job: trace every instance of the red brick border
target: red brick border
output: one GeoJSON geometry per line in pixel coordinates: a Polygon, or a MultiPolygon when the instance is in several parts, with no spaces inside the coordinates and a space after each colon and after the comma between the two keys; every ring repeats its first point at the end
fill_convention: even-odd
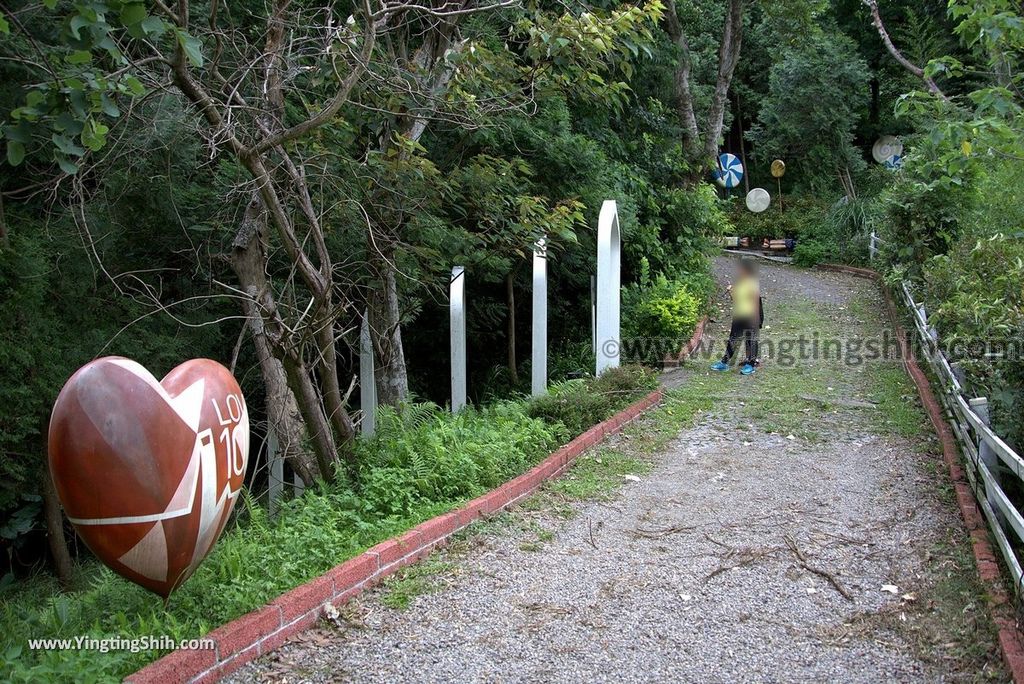
{"type": "Polygon", "coordinates": [[[709,321],[709,316],[704,316],[697,325],[691,338],[681,349],[677,357],[667,356],[662,365],[663,369],[676,368],[682,366],[684,361],[694,352],[700,343],[706,326],[709,321]]]}
{"type": "Polygon", "coordinates": [[[996,556],[992,547],[987,523],[977,504],[976,498],[961,466],[957,443],[951,429],[945,420],[942,408],[934,394],[929,380],[909,351],[906,331],[901,326],[891,294],[878,273],[869,269],[833,264],[822,264],[818,267],[830,271],[843,272],[870,279],[879,284],[886,301],[887,312],[897,336],[904,365],[917,388],[918,394],[942,445],[943,457],[949,471],[959,509],[972,542],[972,547],[979,575],[987,593],[986,598],[992,618],[998,629],[998,638],[1005,662],[1015,682],[1024,684],[1024,637],[1017,622],[1012,600],[1007,591],[996,556]]]}
{"type": "Polygon", "coordinates": [[[390,539],[337,566],[321,576],[285,593],[267,605],[213,630],[204,637],[215,640],[215,650],[176,650],[124,679],[134,684],[164,684],[218,681],[250,661],[280,646],[285,640],[313,625],[319,617],[324,603],[340,604],[399,569],[426,556],[436,547],[444,544],[449,536],[477,520],[504,509],[530,494],[545,481],[559,476],[570,467],[578,456],[610,435],[618,432],[642,413],[662,400],[665,391],[659,388],[614,416],[590,429],[553,453],[532,469],[457,509],[424,522],[399,537],[390,539]]]}

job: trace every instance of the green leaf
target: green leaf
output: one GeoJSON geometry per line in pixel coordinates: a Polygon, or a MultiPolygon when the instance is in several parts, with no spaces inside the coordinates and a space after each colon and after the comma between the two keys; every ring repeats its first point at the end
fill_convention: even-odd
{"type": "Polygon", "coordinates": [[[0,32],[6,35],[10,35],[10,27],[9,23],[2,12],[0,12],[0,32]]]}
{"type": "Polygon", "coordinates": [[[125,4],[121,11],[120,16],[121,22],[126,26],[130,26],[139,24],[145,20],[148,16],[144,3],[125,4]]]}
{"type": "Polygon", "coordinates": [[[152,37],[156,37],[162,35],[166,29],[166,23],[159,17],[151,15],[141,22],[140,27],[145,34],[152,37]]]}
{"type": "Polygon", "coordinates": [[[104,147],[106,139],[106,133],[110,130],[106,125],[93,119],[89,119],[86,124],[80,136],[82,143],[88,148],[93,151],[98,151],[104,147]]]}
{"type": "Polygon", "coordinates": [[[91,21],[80,15],[75,15],[71,20],[69,26],[70,34],[77,40],[81,40],[80,30],[91,25],[91,21]]]}
{"type": "Polygon", "coordinates": [[[21,164],[25,156],[25,148],[22,143],[14,140],[8,140],[7,147],[7,157],[8,163],[12,166],[17,166],[21,164]]]}
{"type": "Polygon", "coordinates": [[[61,152],[69,156],[80,157],[85,154],[85,150],[74,142],[72,139],[64,135],[55,133],[50,137],[54,144],[61,152]]]}
{"type": "Polygon", "coordinates": [[[142,83],[135,77],[129,75],[124,78],[122,82],[123,86],[122,91],[123,92],[125,87],[130,94],[137,97],[145,94],[146,90],[142,83]]]}
{"type": "Polygon", "coordinates": [[[180,46],[189,61],[193,66],[202,67],[204,62],[202,54],[202,44],[200,40],[183,31],[178,30],[177,33],[177,39],[180,46]]]}
{"type": "Polygon", "coordinates": [[[79,135],[83,127],[82,122],[76,119],[68,112],[63,112],[56,117],[53,124],[55,129],[73,136],[79,135]]]}
{"type": "Polygon", "coordinates": [[[90,52],[85,50],[76,50],[65,57],[65,61],[70,64],[83,64],[91,62],[92,56],[90,52]]]}
{"type": "Polygon", "coordinates": [[[55,159],[63,172],[69,175],[75,175],[79,169],[79,166],[60,153],[55,153],[55,159]]]}
{"type": "Polygon", "coordinates": [[[104,113],[113,118],[118,118],[120,115],[120,111],[115,102],[105,93],[101,93],[101,108],[104,113]]]}

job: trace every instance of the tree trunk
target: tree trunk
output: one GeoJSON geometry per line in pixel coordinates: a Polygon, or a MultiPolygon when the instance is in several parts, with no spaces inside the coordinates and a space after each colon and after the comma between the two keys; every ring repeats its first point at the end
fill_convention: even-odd
{"type": "Polygon", "coordinates": [[[516,332],[515,305],[514,272],[510,272],[505,276],[508,313],[507,322],[507,342],[508,366],[511,384],[518,387],[519,381],[516,356],[516,332]]]}
{"type": "MultiPolygon", "coordinates": [[[[408,377],[401,333],[400,311],[395,270],[393,264],[393,251],[389,248],[382,254],[376,254],[370,245],[372,258],[377,275],[376,282],[369,295],[370,327],[371,339],[374,346],[376,364],[375,369],[378,403],[382,405],[397,406],[406,400],[408,393],[408,377]]],[[[381,249],[386,249],[381,245],[376,246],[381,249]]]]}
{"type": "Polygon", "coordinates": [[[696,117],[690,82],[692,63],[687,37],[678,18],[675,1],[666,4],[666,30],[679,52],[674,78],[677,112],[684,131],[684,149],[688,158],[692,160],[699,156],[701,148],[700,131],[696,117]]]}
{"type": "Polygon", "coordinates": [[[306,428],[294,396],[288,386],[288,380],[282,364],[272,353],[265,334],[256,334],[256,327],[260,324],[259,319],[249,318],[264,383],[265,397],[269,425],[277,437],[282,454],[293,470],[307,486],[311,486],[319,475],[318,467],[315,456],[307,449],[305,444],[306,428]]]}
{"type": "Polygon", "coordinates": [[[43,487],[43,496],[45,523],[49,548],[53,560],[55,573],[62,589],[67,590],[71,588],[73,577],[73,566],[64,533],[64,520],[59,500],[47,465],[43,465],[41,476],[43,487]]]}
{"type": "Polygon", "coordinates": [[[719,51],[719,63],[715,89],[708,115],[704,137],[704,146],[703,155],[705,162],[712,164],[717,155],[723,128],[725,110],[732,78],[740,56],[742,43],[744,0],[730,0],[719,51]]]}
{"type": "Polygon", "coordinates": [[[697,119],[690,81],[692,64],[687,37],[679,20],[674,3],[670,2],[666,7],[666,31],[680,53],[674,77],[678,115],[684,130],[684,149],[689,160],[698,164],[694,171],[698,176],[705,171],[714,169],[724,124],[724,118],[731,81],[741,53],[745,0],[729,0],[719,51],[718,69],[715,86],[707,116],[702,131],[697,119]]]}
{"type": "Polygon", "coordinates": [[[250,296],[242,300],[242,307],[251,332],[264,383],[268,420],[278,439],[284,457],[306,485],[312,485],[320,474],[316,458],[306,447],[306,427],[281,361],[274,355],[260,307],[259,300],[271,297],[265,271],[266,267],[262,238],[265,233],[266,215],[259,197],[254,197],[246,209],[242,224],[235,239],[232,257],[232,265],[241,287],[250,296]]]}
{"type": "MultiPolygon", "coordinates": [[[[316,335],[321,369],[320,375],[323,388],[322,392],[329,422],[335,433],[336,438],[340,440],[341,455],[352,465],[355,457],[352,447],[355,437],[355,428],[350,416],[345,408],[338,377],[333,320],[321,321],[316,335]]],[[[324,305],[329,312],[332,307],[330,297],[324,305]]]]}
{"type": "Polygon", "coordinates": [[[333,480],[335,475],[334,464],[338,455],[333,434],[318,392],[312,382],[309,370],[299,352],[290,351],[284,353],[281,361],[288,379],[289,386],[295,393],[295,398],[300,412],[307,427],[321,475],[325,480],[333,480]]]}
{"type": "Polygon", "coordinates": [[[749,168],[747,161],[744,136],[743,115],[741,103],[741,97],[738,89],[736,93],[737,113],[737,120],[739,136],[739,142],[741,154],[741,160],[743,165],[744,171],[743,177],[746,195],[750,193],[750,177],[749,168]]]}

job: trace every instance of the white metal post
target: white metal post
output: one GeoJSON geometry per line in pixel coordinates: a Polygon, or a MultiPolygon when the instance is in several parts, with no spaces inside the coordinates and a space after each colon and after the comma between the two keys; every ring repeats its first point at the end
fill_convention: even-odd
{"type": "Polygon", "coordinates": [[[596,349],[596,376],[610,368],[618,367],[620,363],[620,287],[621,283],[620,266],[620,235],[616,201],[607,199],[603,204],[599,215],[597,255],[596,349]]]}
{"type": "Polygon", "coordinates": [[[465,269],[461,266],[457,266],[452,269],[450,285],[450,336],[451,370],[451,410],[455,414],[466,405],[467,384],[466,371],[466,330],[465,307],[465,269]]]}
{"type": "Polygon", "coordinates": [[[533,257],[532,320],[532,363],[531,367],[532,381],[532,395],[537,396],[545,393],[547,388],[547,257],[546,240],[542,237],[535,246],[533,257]]]}

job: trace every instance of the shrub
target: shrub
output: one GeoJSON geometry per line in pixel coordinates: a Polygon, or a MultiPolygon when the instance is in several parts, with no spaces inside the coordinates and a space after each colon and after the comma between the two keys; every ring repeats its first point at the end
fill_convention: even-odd
{"type": "Polygon", "coordinates": [[[821,263],[833,261],[835,250],[833,245],[827,242],[816,239],[802,240],[797,244],[793,254],[794,263],[798,265],[809,267],[821,263]]]}
{"type": "Polygon", "coordinates": [[[840,198],[813,227],[807,227],[794,252],[794,262],[800,265],[809,266],[824,262],[832,262],[853,264],[864,263],[868,260],[869,235],[877,224],[880,207],[877,197],[864,196],[854,199],[840,198]]]}
{"type": "Polygon", "coordinates": [[[987,354],[985,344],[1016,345],[1019,353],[1024,332],[1024,239],[996,235],[986,239],[960,241],[949,254],[933,257],[924,267],[925,300],[930,322],[935,325],[944,344],[953,354],[953,359],[966,374],[967,389],[971,394],[988,396],[992,405],[992,418],[995,429],[1017,447],[1024,446],[1024,427],[1019,420],[1024,404],[1024,368],[1011,348],[1005,356],[987,354]]]}
{"type": "Polygon", "coordinates": [[[688,188],[668,187],[659,189],[656,196],[652,195],[648,220],[633,233],[624,232],[627,237],[624,248],[631,264],[646,258],[654,270],[670,274],[706,270],[705,260],[720,236],[730,232],[730,222],[714,187],[706,182],[688,188]]]}
{"type": "Polygon", "coordinates": [[[563,426],[570,436],[578,435],[655,388],[658,382],[655,374],[639,366],[625,366],[607,370],[599,377],[566,381],[550,387],[547,394],[532,399],[527,410],[529,416],[542,419],[549,423],[563,426]]]}
{"type": "Polygon", "coordinates": [[[962,221],[977,197],[971,183],[965,180],[964,184],[951,184],[933,176],[935,172],[916,164],[895,177],[895,182],[880,195],[881,210],[884,214],[884,220],[879,222],[879,232],[884,241],[881,247],[881,257],[886,263],[903,264],[911,277],[918,277],[925,262],[934,255],[946,253],[961,234],[962,221]]]}
{"type": "Polygon", "coordinates": [[[703,299],[692,292],[686,283],[678,280],[670,280],[660,273],[652,280],[643,267],[640,282],[624,287],[622,299],[622,354],[629,356],[631,360],[657,364],[668,354],[677,351],[694,330],[709,301],[710,286],[701,279],[694,279],[705,294],[703,299]]]}
{"type": "Polygon", "coordinates": [[[418,404],[407,406],[399,413],[387,406],[379,409],[380,425],[373,438],[360,442],[357,448],[359,467],[355,487],[363,513],[370,516],[407,516],[422,505],[472,498],[521,473],[554,448],[562,435],[558,429],[526,415],[522,403],[503,402],[481,409],[468,407],[453,416],[434,404],[418,404]]]}
{"type": "Polygon", "coordinates": [[[541,419],[548,423],[562,425],[570,437],[577,436],[611,414],[611,397],[589,391],[587,379],[576,379],[550,386],[548,393],[532,399],[528,408],[528,414],[532,417],[541,419]]]}

